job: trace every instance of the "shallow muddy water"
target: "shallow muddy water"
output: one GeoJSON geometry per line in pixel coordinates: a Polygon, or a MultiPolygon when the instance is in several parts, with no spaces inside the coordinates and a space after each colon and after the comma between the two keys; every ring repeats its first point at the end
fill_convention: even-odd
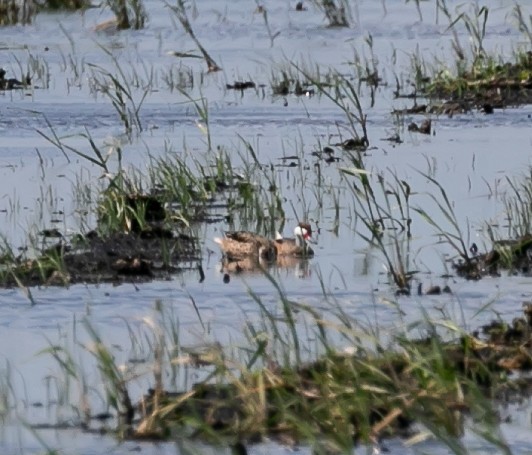
{"type": "MultiPolygon", "coordinates": [[[[421,173],[429,174],[444,186],[468,242],[489,247],[486,222],[505,223],[501,197],[508,189],[506,178],[527,175],[530,162],[532,107],[502,109],[490,116],[479,113],[433,117],[434,135],[426,136],[408,132],[405,125],[421,118],[406,115],[398,127],[390,111],[413,105],[411,100],[393,98],[394,75],[407,79],[413,51],[431,61],[452,61],[451,36],[443,17],[437,17],[434,2],[421,2],[422,22],[412,1],[353,1],[353,26],[346,29],[329,28],[309,3],[307,11],[295,12],[295,2],[276,0],[265,2],[272,32],[280,31],[271,48],[267,30],[254,1],[198,1],[193,26],[200,41],[224,70],[215,74],[202,74],[206,67],[201,59],[176,59],[169,51],[189,52],[195,48],[162,1],[147,0],[149,19],[147,29],[110,35],[95,33],[93,27],[111,16],[109,10],[91,9],[82,14],[38,14],[33,25],[0,28],[0,64],[11,77],[19,77],[33,59],[32,72],[44,67],[48,77],[34,77],[35,89],[0,93],[0,223],[2,236],[18,247],[26,245],[28,236],[53,225],[66,232],[76,232],[95,221],[78,214],[86,202],[78,194],[83,185],[102,188],[101,170],[68,151],[66,156],[37,132],[52,136],[51,128],[70,145],[90,154],[86,139],[78,136],[88,132],[98,145],[122,146],[124,163],[145,171],[151,158],[163,156],[169,150],[206,156],[207,138],[194,106],[164,81],[170,71],[194,75],[194,88],[186,88],[193,98],[203,96],[208,100],[211,146],[228,149],[236,170],[242,167],[246,141],[252,145],[261,163],[279,165],[284,157],[297,155],[301,166],[280,168],[275,174],[285,202],[287,235],[297,215],[304,213],[317,229],[314,259],[295,268],[270,270],[290,299],[314,307],[326,316],[336,304],[363,325],[387,331],[422,318],[422,309],[436,320],[444,315],[471,330],[497,315],[508,321],[517,315],[523,301],[532,300],[531,278],[519,276],[466,281],[456,277],[442,278],[450,269],[451,250],[440,242],[427,222],[413,225],[410,269],[418,271],[414,284],[451,286],[452,295],[395,297],[379,253],[368,249],[353,211],[352,195],[338,171],[349,163],[319,164],[325,183],[338,190],[340,214],[336,220],[331,195],[317,187],[313,154],[325,145],[340,142],[346,126],[345,114],[323,96],[272,96],[270,82],[292,63],[304,68],[333,68],[345,75],[355,75],[352,63],[355,53],[374,58],[387,85],[377,88],[375,107],[370,107],[369,89],[362,92],[370,142],[365,165],[374,173],[394,173],[411,186],[417,206],[432,207],[435,219],[445,222],[428,195],[437,191],[421,173]],[[97,69],[92,64],[116,73],[117,65],[139,84],[132,91],[140,107],[142,129],[129,141],[109,99],[93,90],[97,69]],[[226,89],[226,84],[248,79],[265,86],[241,92],[226,89]],[[405,142],[396,146],[382,140],[397,131],[405,142]],[[373,36],[372,52],[365,40],[373,36]]],[[[211,342],[231,347],[247,344],[242,334],[247,322],[261,320],[260,308],[250,296],[250,290],[275,314],[280,295],[262,274],[232,275],[230,283],[223,282],[220,253],[212,238],[230,226],[221,222],[198,227],[206,279],[200,283],[198,272],[187,272],[166,281],[137,285],[130,284],[31,289],[31,300],[23,289],[0,290],[0,367],[12,385],[20,419],[10,418],[0,434],[0,453],[43,453],[45,446],[19,422],[50,423],[72,419],[71,415],[24,405],[32,402],[47,405],[58,398],[46,385],[61,374],[50,357],[36,354],[53,343],[68,347],[87,368],[87,380],[96,387],[102,386],[88,354],[78,345],[89,341],[80,321],[87,316],[104,340],[115,348],[118,362],[142,358],[147,348],[133,344],[130,332],[145,334],[157,300],[173,311],[182,346],[200,346],[211,342]]],[[[117,443],[114,439],[74,430],[36,430],[48,446],[63,453],[160,454],[186,453],[179,444],[117,443]]],[[[484,48],[508,56],[524,40],[510,16],[514,1],[491,1],[484,48]]],[[[529,406],[511,411],[522,417],[502,427],[513,453],[531,453],[529,406]]],[[[431,440],[407,449],[399,439],[386,442],[391,454],[449,453],[431,440]]],[[[497,453],[485,443],[466,434],[465,440],[471,454],[497,453]]],[[[249,453],[283,453],[291,450],[269,442],[249,448],[249,453]]],[[[151,376],[146,374],[131,385],[138,398],[150,385],[151,376]]],[[[312,346],[315,336],[301,319],[300,332],[312,346]]],[[[174,388],[189,386],[191,378],[179,377],[174,388]]],[[[466,46],[468,37],[464,29],[459,35],[466,46]]],[[[199,446],[206,453],[215,449],[199,446]]]]}

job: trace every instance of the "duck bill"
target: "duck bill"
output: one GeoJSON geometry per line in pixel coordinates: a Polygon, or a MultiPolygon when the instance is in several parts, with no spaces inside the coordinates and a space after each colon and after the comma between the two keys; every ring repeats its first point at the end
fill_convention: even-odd
{"type": "Polygon", "coordinates": [[[303,237],[306,242],[313,244],[317,244],[317,242],[316,241],[312,239],[311,235],[307,233],[303,237]]]}

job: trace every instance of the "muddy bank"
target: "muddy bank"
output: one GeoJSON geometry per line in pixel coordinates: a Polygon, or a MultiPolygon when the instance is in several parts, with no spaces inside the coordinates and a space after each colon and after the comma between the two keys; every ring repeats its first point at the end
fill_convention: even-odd
{"type": "Polygon", "coordinates": [[[198,268],[201,259],[197,239],[187,234],[177,233],[167,229],[152,227],[139,232],[119,232],[103,237],[93,231],[85,235],[76,235],[70,242],[60,238],[56,244],[45,249],[42,255],[34,259],[4,257],[0,285],[10,287],[19,285],[28,286],[54,285],[65,286],[78,283],[100,283],[145,282],[157,279],[169,279],[171,275],[185,269],[198,268]]]}

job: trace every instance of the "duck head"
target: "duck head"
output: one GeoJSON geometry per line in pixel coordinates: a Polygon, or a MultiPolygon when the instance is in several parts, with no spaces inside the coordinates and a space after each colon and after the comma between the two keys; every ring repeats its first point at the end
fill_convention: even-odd
{"type": "Polygon", "coordinates": [[[304,239],[305,243],[312,238],[312,230],[310,224],[306,223],[300,223],[295,227],[294,232],[295,238],[299,238],[304,239]]]}

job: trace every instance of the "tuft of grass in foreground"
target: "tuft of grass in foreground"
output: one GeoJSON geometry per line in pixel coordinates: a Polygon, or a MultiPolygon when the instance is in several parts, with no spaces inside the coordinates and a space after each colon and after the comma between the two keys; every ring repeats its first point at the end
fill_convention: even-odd
{"type": "Polygon", "coordinates": [[[465,451],[459,440],[467,424],[509,454],[509,449],[498,436],[496,414],[491,402],[484,398],[491,388],[505,383],[505,376],[500,373],[497,356],[486,355],[485,345],[447,322],[458,341],[446,342],[438,333],[438,327],[428,320],[419,324],[427,327],[425,337],[412,339],[409,332],[395,334],[387,345],[339,311],[339,320],[326,319],[314,309],[294,302],[281,292],[280,297],[283,316],[274,314],[258,301],[264,316],[258,327],[248,324],[252,346],[245,348],[247,360],[230,359],[222,354],[210,359],[211,375],[185,392],[162,394],[156,406],[151,396],[146,396],[144,403],[146,414],[136,430],[136,437],[172,438],[182,433],[203,437],[212,442],[257,440],[265,436],[300,442],[314,446],[325,441],[338,451],[348,452],[358,443],[371,444],[383,437],[400,434],[410,434],[412,422],[422,422],[426,430],[457,453],[465,451]],[[292,333],[299,332],[302,319],[307,320],[306,331],[310,331],[318,341],[322,354],[311,360],[300,360],[293,354],[308,349],[292,333]],[[350,341],[350,354],[338,352],[334,344],[339,335],[350,341]],[[472,418],[466,423],[463,417],[465,412],[472,418]]]}
{"type": "MultiPolygon", "coordinates": [[[[476,336],[465,333],[448,319],[438,322],[430,320],[427,315],[418,322],[384,335],[378,327],[363,327],[336,303],[327,309],[327,316],[315,308],[291,300],[273,278],[269,277],[279,297],[279,306],[275,309],[250,291],[260,310],[261,318],[246,323],[248,342],[238,348],[216,346],[187,355],[187,349],[179,344],[179,332],[172,313],[166,312],[159,302],[156,306],[157,318],[149,322],[150,334],[142,335],[134,344],[144,343],[143,356],[153,362],[144,374],[153,373],[153,386],[139,404],[140,420],[131,427],[134,406],[128,390],[128,381],[139,379],[139,371],[124,374],[128,367],[117,368],[114,356],[90,324],[85,324],[93,343],[86,346],[95,356],[104,384],[107,400],[120,416],[128,416],[119,427],[133,431],[119,434],[144,439],[199,438],[215,444],[242,445],[259,441],[265,437],[294,444],[305,444],[316,448],[326,446],[338,452],[350,452],[357,444],[374,444],[383,437],[404,436],[413,442],[432,436],[455,453],[468,453],[460,439],[466,427],[503,453],[511,453],[500,433],[495,403],[489,399],[501,391],[510,390],[518,384],[509,379],[508,372],[532,367],[519,345],[530,337],[531,309],[526,309],[520,337],[511,341],[503,325],[490,326],[489,339],[484,342],[476,336]],[[177,375],[197,378],[195,384],[177,392],[169,392],[166,380],[177,375]]],[[[51,353],[71,377],[79,377],[68,355],[51,353]]]]}

